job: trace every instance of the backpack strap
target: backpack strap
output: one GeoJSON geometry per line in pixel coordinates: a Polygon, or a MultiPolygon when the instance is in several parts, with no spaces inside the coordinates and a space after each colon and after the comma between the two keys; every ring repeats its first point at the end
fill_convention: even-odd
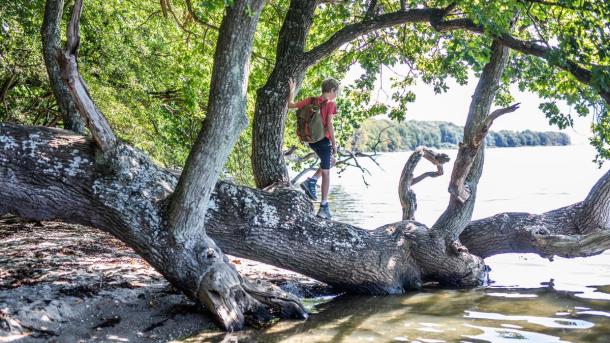
{"type": "Polygon", "coordinates": [[[320,102],[318,98],[319,97],[311,97],[311,103],[317,106],[321,106],[327,103],[328,101],[326,98],[325,100],[320,102]]]}

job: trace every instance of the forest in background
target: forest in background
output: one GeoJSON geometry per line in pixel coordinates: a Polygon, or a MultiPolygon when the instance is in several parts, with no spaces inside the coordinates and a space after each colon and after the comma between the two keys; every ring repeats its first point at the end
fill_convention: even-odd
{"type": "MultiPolygon", "coordinates": [[[[411,120],[403,122],[395,122],[385,119],[367,119],[355,133],[348,148],[358,151],[369,151],[388,152],[413,150],[419,146],[424,146],[438,148],[457,148],[458,144],[463,138],[464,128],[449,122],[437,121],[417,121],[411,120]]],[[[485,138],[485,146],[490,147],[550,146],[565,145],[571,145],[570,137],[566,133],[548,131],[540,132],[528,130],[520,131],[502,130],[498,131],[490,131],[485,138]]]]}

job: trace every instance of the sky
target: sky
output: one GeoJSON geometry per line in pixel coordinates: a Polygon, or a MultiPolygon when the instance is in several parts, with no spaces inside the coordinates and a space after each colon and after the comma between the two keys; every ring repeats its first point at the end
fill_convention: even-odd
{"type": "MultiPolygon", "coordinates": [[[[477,78],[471,77],[467,85],[461,86],[452,80],[448,82],[449,88],[448,92],[441,94],[435,94],[432,88],[420,81],[410,89],[416,94],[416,101],[408,105],[406,120],[448,121],[463,126],[465,122],[471,98],[477,83],[477,78]]],[[[560,131],[569,135],[573,145],[588,144],[588,138],[592,136],[591,129],[591,116],[583,117],[574,116],[574,127],[563,130],[554,125],[550,125],[542,112],[538,107],[541,102],[537,95],[530,92],[520,92],[516,85],[511,90],[516,102],[521,102],[520,108],[516,111],[505,115],[497,119],[491,127],[492,131],[506,130],[521,131],[528,129],[535,131],[560,131]]],[[[390,87],[390,79],[395,73],[385,68],[382,73],[383,77],[382,83],[378,80],[373,99],[383,103],[391,103],[389,97],[393,91],[390,87]],[[383,83],[383,88],[379,87],[383,83]]],[[[342,82],[343,86],[349,85],[363,72],[359,66],[354,66],[348,73],[347,77],[342,82]]],[[[570,107],[560,103],[559,107],[567,113],[571,112],[570,107]]],[[[393,69],[396,73],[400,73],[400,67],[393,69]]]]}

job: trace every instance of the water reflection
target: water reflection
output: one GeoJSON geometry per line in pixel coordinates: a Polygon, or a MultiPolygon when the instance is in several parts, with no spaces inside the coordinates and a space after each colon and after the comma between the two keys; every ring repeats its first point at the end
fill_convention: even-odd
{"type": "MultiPolygon", "coordinates": [[[[610,304],[605,301],[577,298],[574,292],[558,291],[548,286],[537,288],[516,290],[512,287],[471,290],[445,290],[429,289],[423,292],[400,296],[378,297],[342,296],[316,306],[317,312],[308,321],[290,322],[281,322],[263,331],[249,330],[231,335],[240,342],[456,342],[512,342],[516,340],[534,342],[608,342],[610,338],[610,304]],[[498,294],[510,295],[515,293],[527,294],[535,297],[505,297],[498,294]]],[[[186,342],[220,342],[226,338],[224,334],[214,333],[204,333],[186,342]]]]}

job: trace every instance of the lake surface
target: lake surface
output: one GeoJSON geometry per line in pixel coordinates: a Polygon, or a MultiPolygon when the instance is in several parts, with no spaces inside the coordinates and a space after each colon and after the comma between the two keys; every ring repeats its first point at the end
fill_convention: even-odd
{"type": "MultiPolygon", "coordinates": [[[[204,334],[187,341],[293,342],[610,342],[610,251],[594,257],[570,259],[556,258],[553,262],[531,254],[507,254],[487,258],[486,262],[492,269],[490,277],[493,281],[488,287],[470,290],[440,290],[432,289],[400,296],[378,297],[341,296],[331,300],[315,299],[306,301],[314,314],[306,321],[283,321],[263,331],[249,330],[235,334],[204,334]]],[[[487,149],[484,172],[480,182],[473,219],[486,217],[500,212],[517,211],[539,213],[583,200],[592,186],[608,167],[600,169],[592,162],[594,151],[588,146],[487,149]]],[[[352,169],[332,177],[331,204],[335,219],[370,229],[402,219],[397,187],[402,168],[410,153],[388,153],[377,157],[383,171],[369,161],[360,160],[372,173],[365,177],[370,186],[364,186],[360,172],[352,169]]],[[[447,186],[451,169],[451,161],[443,176],[425,180],[413,187],[418,197],[417,220],[430,225],[444,209],[448,200],[447,186]]],[[[433,170],[433,166],[422,159],[416,173],[433,170]]],[[[457,151],[447,150],[453,161],[457,151]]]]}

